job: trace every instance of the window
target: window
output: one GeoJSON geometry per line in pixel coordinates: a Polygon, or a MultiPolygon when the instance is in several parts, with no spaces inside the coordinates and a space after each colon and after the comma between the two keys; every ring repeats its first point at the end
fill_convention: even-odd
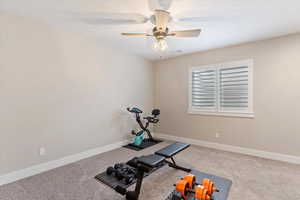
{"type": "Polygon", "coordinates": [[[189,88],[189,113],[194,114],[205,114],[230,116],[245,117],[253,117],[252,83],[253,75],[252,69],[253,69],[253,60],[244,60],[235,62],[199,67],[191,67],[189,74],[190,78],[189,79],[190,83],[189,88]]]}

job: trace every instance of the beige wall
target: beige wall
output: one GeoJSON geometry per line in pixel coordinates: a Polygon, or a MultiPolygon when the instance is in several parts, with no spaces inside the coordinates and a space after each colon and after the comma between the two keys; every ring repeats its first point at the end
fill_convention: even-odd
{"type": "Polygon", "coordinates": [[[162,110],[161,121],[160,126],[157,132],[178,136],[225,144],[233,145],[267,151],[300,156],[300,147],[299,143],[300,139],[300,64],[300,34],[275,39],[246,44],[238,46],[219,49],[187,55],[160,61],[155,63],[155,75],[156,79],[155,96],[155,105],[162,110]],[[254,58],[254,105],[255,119],[193,115],[187,113],[188,103],[188,70],[190,66],[198,66],[239,60],[254,58]],[[220,138],[215,137],[216,132],[220,133],[220,138]]]}
{"type": "Polygon", "coordinates": [[[137,105],[149,111],[153,105],[153,73],[151,64],[143,59],[128,55],[124,52],[104,46],[92,39],[77,33],[64,32],[42,23],[28,18],[23,18],[2,13],[0,17],[0,152],[0,174],[3,174],[44,162],[123,140],[128,137],[130,129],[135,126],[135,122],[125,110],[126,106],[137,105]],[[39,147],[46,147],[47,155],[39,156],[39,147]]]}

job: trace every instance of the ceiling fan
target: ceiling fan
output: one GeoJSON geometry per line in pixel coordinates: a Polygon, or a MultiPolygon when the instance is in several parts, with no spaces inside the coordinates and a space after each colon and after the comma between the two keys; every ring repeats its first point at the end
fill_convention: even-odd
{"type": "MultiPolygon", "coordinates": [[[[166,37],[197,37],[200,35],[201,29],[186,30],[176,31],[170,31],[168,27],[168,22],[175,21],[171,15],[168,11],[171,5],[172,0],[148,0],[149,7],[152,12],[153,10],[153,15],[147,17],[141,14],[131,13],[94,13],[90,15],[83,18],[84,22],[92,24],[140,24],[147,23],[149,20],[154,26],[151,33],[121,33],[122,35],[127,36],[141,36],[154,37],[155,41],[153,46],[155,50],[163,51],[167,49],[166,37]]],[[[176,21],[192,22],[199,21],[203,21],[203,17],[186,17],[182,18],[176,19],[176,21]]]]}
{"type": "Polygon", "coordinates": [[[153,46],[154,48],[158,50],[163,51],[167,49],[167,44],[165,38],[170,36],[177,37],[197,37],[200,35],[201,29],[186,30],[180,31],[174,31],[170,32],[168,27],[167,26],[168,24],[172,19],[169,12],[165,10],[157,10],[156,8],[153,15],[148,19],[149,18],[144,18],[144,23],[148,21],[149,20],[154,26],[152,30],[152,34],[144,33],[122,33],[122,35],[127,36],[147,36],[154,37],[156,40],[153,46]]]}

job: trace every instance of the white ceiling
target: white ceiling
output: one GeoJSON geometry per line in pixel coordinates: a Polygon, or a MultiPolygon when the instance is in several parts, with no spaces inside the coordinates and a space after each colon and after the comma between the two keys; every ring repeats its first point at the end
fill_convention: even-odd
{"type": "Polygon", "coordinates": [[[135,12],[150,16],[151,12],[148,8],[147,0],[28,0],[24,1],[16,0],[1,0],[0,5],[0,11],[2,10],[24,15],[31,15],[68,28],[79,31],[86,32],[96,37],[103,41],[108,41],[114,46],[126,49],[137,55],[153,60],[168,57],[232,45],[247,42],[270,38],[293,33],[300,32],[300,0],[269,0],[265,1],[259,0],[173,0],[172,6],[170,10],[172,16],[183,16],[188,17],[199,16],[208,17],[209,20],[201,22],[185,24],[182,23],[178,24],[173,23],[168,27],[172,30],[181,30],[189,28],[201,28],[203,31],[199,38],[168,38],[169,49],[161,55],[155,52],[151,47],[152,40],[141,37],[125,37],[120,35],[121,32],[139,32],[150,31],[153,25],[149,22],[147,24],[135,25],[87,25],[79,21],[70,20],[65,17],[64,13],[73,12],[135,12]],[[183,51],[181,53],[177,52],[179,50],[183,51]]]}

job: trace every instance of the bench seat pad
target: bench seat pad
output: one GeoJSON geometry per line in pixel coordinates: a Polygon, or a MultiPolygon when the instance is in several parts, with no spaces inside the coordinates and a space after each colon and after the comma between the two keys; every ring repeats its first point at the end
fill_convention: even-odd
{"type": "Polygon", "coordinates": [[[156,155],[164,156],[164,157],[168,158],[172,157],[183,150],[189,147],[190,145],[191,144],[180,143],[179,142],[169,145],[166,147],[155,152],[156,155]]]}
{"type": "Polygon", "coordinates": [[[138,158],[138,162],[143,164],[149,167],[153,168],[155,167],[165,160],[165,157],[159,155],[151,154],[152,155],[142,156],[138,158]]]}

